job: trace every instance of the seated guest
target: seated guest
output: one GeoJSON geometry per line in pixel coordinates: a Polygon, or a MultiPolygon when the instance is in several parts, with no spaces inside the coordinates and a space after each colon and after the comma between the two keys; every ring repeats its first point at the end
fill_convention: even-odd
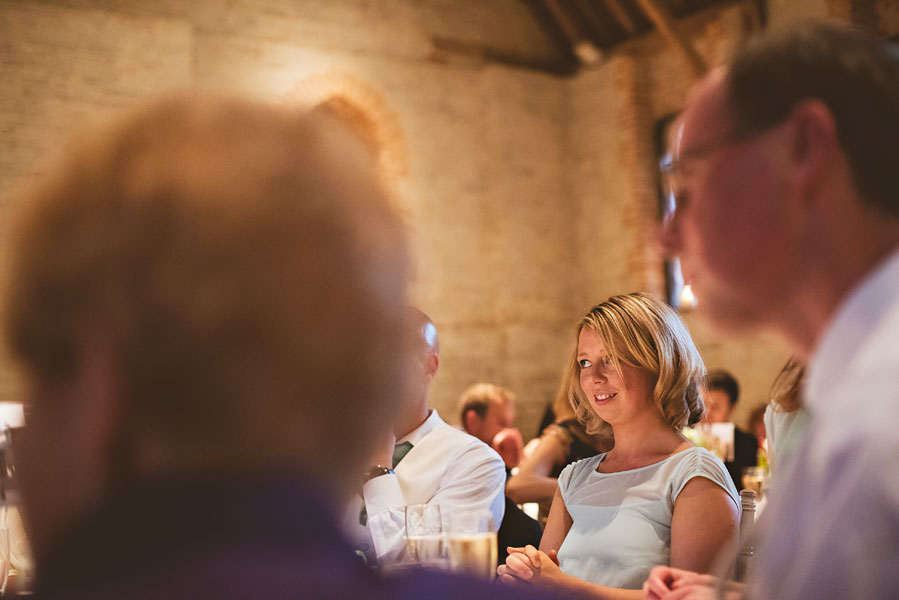
{"type": "Polygon", "coordinates": [[[503,459],[507,469],[517,467],[520,460],[520,452],[514,443],[510,443],[507,433],[504,437],[506,453],[500,452],[497,436],[502,430],[512,428],[514,420],[514,406],[515,396],[511,391],[503,387],[487,383],[480,383],[467,388],[461,396],[459,401],[461,425],[464,431],[479,439],[496,450],[503,459]]]}
{"type": "Polygon", "coordinates": [[[591,432],[610,427],[615,442],[612,450],[567,466],[559,478],[559,486],[539,548],[511,549],[506,563],[497,569],[503,581],[525,581],[577,592],[587,598],[641,598],[641,585],[655,564],[667,564],[703,571],[710,567],[719,549],[736,535],[739,519],[738,495],[722,463],[711,452],[694,446],[679,430],[699,420],[703,410],[701,391],[706,370],[688,332],[671,308],[641,293],[612,297],[589,311],[577,326],[577,350],[571,361],[574,411],[591,432]]]}
{"type": "Polygon", "coordinates": [[[584,426],[575,416],[568,396],[570,387],[568,377],[571,369],[567,369],[553,403],[553,414],[559,416],[557,421],[547,426],[539,438],[529,443],[530,447],[520,465],[518,472],[507,481],[505,493],[518,504],[537,502],[540,506],[540,521],[544,523],[557,489],[557,478],[565,466],[580,459],[594,456],[601,451],[611,449],[612,441],[610,437],[597,434],[588,434],[584,426]]]}
{"type": "Polygon", "coordinates": [[[778,472],[782,472],[793,457],[800,446],[809,422],[809,414],[802,400],[802,388],[805,377],[805,363],[796,357],[791,357],[777,376],[772,386],[769,403],[764,414],[764,427],[766,432],[768,445],[768,459],[772,475],[778,472]]]}
{"type": "MultiPolygon", "coordinates": [[[[735,378],[727,371],[719,369],[709,372],[707,388],[704,394],[706,413],[702,421],[713,423],[726,423],[730,421],[732,412],[739,399],[739,385],[735,378]]],[[[744,468],[757,465],[758,442],[755,435],[744,431],[738,427],[734,425],[734,459],[724,463],[737,489],[742,489],[742,474],[744,468]]]]}
{"type": "Polygon", "coordinates": [[[501,457],[483,442],[445,423],[434,409],[428,409],[428,394],[430,382],[436,374],[439,362],[439,343],[436,327],[429,317],[417,309],[409,309],[416,333],[416,368],[414,372],[414,396],[394,414],[393,430],[377,452],[362,489],[363,511],[353,510],[350,515],[365,527],[361,533],[356,526],[356,534],[361,541],[359,547],[369,561],[376,560],[379,565],[394,562],[402,556],[405,545],[405,506],[417,504],[439,504],[444,523],[452,511],[484,509],[492,513],[494,528],[498,529],[502,521],[505,503],[504,498],[505,470],[501,457]]]}
{"type": "Polygon", "coordinates": [[[20,366],[29,413],[14,444],[27,524],[37,561],[36,597],[44,599],[330,598],[334,599],[495,598],[501,590],[437,573],[382,579],[365,570],[337,525],[338,508],[346,506],[376,445],[409,392],[408,245],[401,219],[381,190],[374,162],[361,143],[334,121],[265,105],[213,97],[190,97],[157,103],[130,116],[108,132],[80,143],[62,165],[46,173],[26,203],[14,207],[7,240],[2,322],[8,347],[20,366]]]}

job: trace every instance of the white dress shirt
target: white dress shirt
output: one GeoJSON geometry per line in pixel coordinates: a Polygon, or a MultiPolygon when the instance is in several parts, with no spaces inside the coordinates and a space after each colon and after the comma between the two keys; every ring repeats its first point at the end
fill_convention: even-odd
{"type": "Polygon", "coordinates": [[[750,584],[752,598],[816,599],[821,598],[895,598],[899,592],[899,250],[872,272],[846,299],[823,336],[810,363],[805,397],[812,417],[802,447],[777,483],[762,524],[762,543],[750,584]]]}
{"type": "MultiPolygon", "coordinates": [[[[484,510],[492,513],[494,530],[499,528],[504,512],[505,467],[501,458],[494,450],[476,438],[445,423],[434,409],[424,423],[397,443],[410,442],[414,445],[395,469],[395,475],[383,475],[372,479],[363,485],[363,495],[367,518],[367,531],[355,536],[365,544],[368,537],[378,563],[392,562],[400,558],[405,546],[405,506],[417,504],[436,504],[440,506],[444,528],[450,513],[461,510],[484,510]]],[[[351,510],[358,518],[358,504],[356,510],[351,510]]]]}

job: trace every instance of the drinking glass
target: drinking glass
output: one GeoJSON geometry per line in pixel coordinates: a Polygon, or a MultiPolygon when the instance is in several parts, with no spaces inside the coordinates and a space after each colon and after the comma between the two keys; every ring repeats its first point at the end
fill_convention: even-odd
{"type": "Polygon", "coordinates": [[[439,505],[430,504],[408,505],[405,510],[406,540],[406,562],[432,567],[445,567],[446,560],[443,536],[441,513],[439,505]]]}
{"type": "Polygon", "coordinates": [[[766,481],[766,474],[764,468],[755,466],[750,467],[744,467],[742,474],[742,485],[743,489],[754,490],[760,499],[763,494],[766,481]]]}
{"type": "Polygon", "coordinates": [[[497,565],[497,536],[491,513],[487,511],[471,510],[453,511],[448,514],[446,538],[450,567],[454,570],[489,579],[494,576],[497,565]]]}

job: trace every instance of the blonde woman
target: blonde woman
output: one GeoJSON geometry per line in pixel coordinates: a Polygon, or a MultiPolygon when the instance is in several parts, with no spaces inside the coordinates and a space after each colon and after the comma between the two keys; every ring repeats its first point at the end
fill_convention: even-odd
{"type": "Polygon", "coordinates": [[[568,590],[593,598],[640,598],[643,582],[655,564],[670,565],[702,572],[709,569],[718,551],[736,535],[739,521],[739,496],[723,464],[710,452],[696,447],[679,432],[682,427],[699,421],[703,411],[701,392],[705,376],[704,365],[684,325],[670,308],[646,295],[638,293],[613,297],[591,309],[577,325],[577,350],[571,362],[573,411],[591,433],[609,431],[615,441],[612,450],[571,464],[562,473],[539,550],[532,547],[514,549],[498,571],[502,581],[527,581],[568,590]]]}

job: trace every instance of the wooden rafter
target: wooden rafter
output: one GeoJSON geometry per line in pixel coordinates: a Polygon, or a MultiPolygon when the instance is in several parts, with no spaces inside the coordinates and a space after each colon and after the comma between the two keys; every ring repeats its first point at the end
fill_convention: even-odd
{"type": "Polygon", "coordinates": [[[763,25],[761,12],[757,0],[743,0],[742,4],[747,20],[750,32],[754,33],[760,31],[763,25]]]}
{"type": "Polygon", "coordinates": [[[663,35],[674,45],[679,49],[691,65],[698,77],[708,70],[707,64],[684,35],[676,28],[673,17],[666,7],[656,0],[637,0],[635,1],[663,35]]]}
{"type": "Polygon", "coordinates": [[[577,27],[572,20],[569,14],[562,8],[557,0],[543,0],[544,5],[549,12],[551,14],[570,43],[574,53],[581,62],[585,64],[590,64],[598,62],[601,57],[601,52],[592,41],[582,36],[577,27]]]}
{"type": "Polygon", "coordinates": [[[513,53],[494,48],[490,48],[483,45],[441,36],[431,36],[432,60],[444,60],[452,56],[475,62],[486,62],[506,65],[511,67],[538,71],[564,77],[573,75],[576,71],[576,64],[573,60],[567,61],[542,60],[513,53]]]}
{"type": "Polygon", "coordinates": [[[604,0],[606,5],[615,18],[626,32],[630,35],[635,35],[637,29],[635,24],[622,5],[619,0],[604,0]]]}
{"type": "Polygon", "coordinates": [[[607,23],[597,15],[595,4],[590,0],[575,0],[573,6],[576,7],[593,38],[602,47],[604,39],[615,39],[615,35],[607,23]]]}

